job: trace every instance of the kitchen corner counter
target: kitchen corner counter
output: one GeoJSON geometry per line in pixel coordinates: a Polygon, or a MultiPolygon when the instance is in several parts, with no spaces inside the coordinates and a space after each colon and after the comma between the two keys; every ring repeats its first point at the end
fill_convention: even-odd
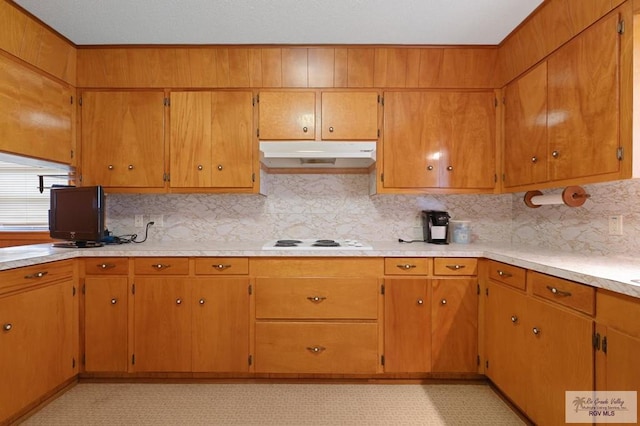
{"type": "Polygon", "coordinates": [[[209,242],[178,243],[174,242],[109,245],[100,248],[78,249],[55,248],[50,244],[45,244],[0,248],[0,271],[8,269],[61,260],[82,257],[123,257],[168,256],[202,257],[207,256],[288,257],[483,257],[597,287],[640,298],[640,262],[629,257],[617,256],[603,256],[548,250],[540,247],[528,246],[519,246],[503,243],[487,243],[435,245],[420,242],[412,243],[388,242],[370,242],[373,250],[341,250],[337,249],[319,250],[262,250],[263,241],[249,242],[209,242]]]}

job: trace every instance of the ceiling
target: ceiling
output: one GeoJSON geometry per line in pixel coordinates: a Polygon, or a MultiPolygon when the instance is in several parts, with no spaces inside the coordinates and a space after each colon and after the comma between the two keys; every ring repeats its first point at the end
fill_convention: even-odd
{"type": "Polygon", "coordinates": [[[396,44],[422,45],[497,45],[544,0],[98,0],[13,0],[18,4],[77,45],[130,44],[396,44]]]}

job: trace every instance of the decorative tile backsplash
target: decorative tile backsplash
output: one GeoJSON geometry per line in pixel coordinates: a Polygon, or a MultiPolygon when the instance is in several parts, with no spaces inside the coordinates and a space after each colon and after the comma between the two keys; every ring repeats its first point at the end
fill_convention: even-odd
{"type": "MultiPolygon", "coordinates": [[[[134,228],[134,214],[145,214],[145,222],[149,215],[164,214],[164,228],[151,227],[148,238],[153,241],[259,241],[280,238],[352,238],[367,241],[392,241],[401,238],[420,238],[420,210],[446,210],[454,219],[471,220],[472,241],[516,243],[600,254],[630,255],[640,249],[640,179],[583,186],[591,196],[582,207],[570,208],[563,205],[542,206],[534,209],[526,207],[523,201],[524,193],[491,195],[368,195],[368,175],[264,175],[269,189],[269,196],[237,194],[109,194],[107,200],[107,225],[115,234],[144,233],[144,228],[134,228]],[[624,236],[608,235],[608,219],[610,215],[623,215],[624,236]]],[[[542,191],[546,194],[560,193],[562,188],[542,191]]]]}

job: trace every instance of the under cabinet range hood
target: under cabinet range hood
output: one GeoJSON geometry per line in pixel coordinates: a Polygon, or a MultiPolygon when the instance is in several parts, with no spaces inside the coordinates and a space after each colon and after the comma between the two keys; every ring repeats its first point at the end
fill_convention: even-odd
{"type": "Polygon", "coordinates": [[[375,162],[376,156],[376,141],[325,141],[321,142],[315,141],[260,141],[260,155],[261,161],[267,168],[367,168],[375,162]]]}

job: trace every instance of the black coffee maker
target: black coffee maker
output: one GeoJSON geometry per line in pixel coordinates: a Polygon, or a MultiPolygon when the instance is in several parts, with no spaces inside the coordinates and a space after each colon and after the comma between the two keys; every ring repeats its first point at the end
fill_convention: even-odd
{"type": "Polygon", "coordinates": [[[424,241],[433,244],[448,244],[448,231],[449,219],[450,217],[448,213],[443,211],[436,211],[426,210],[422,212],[422,220],[424,241]]]}

